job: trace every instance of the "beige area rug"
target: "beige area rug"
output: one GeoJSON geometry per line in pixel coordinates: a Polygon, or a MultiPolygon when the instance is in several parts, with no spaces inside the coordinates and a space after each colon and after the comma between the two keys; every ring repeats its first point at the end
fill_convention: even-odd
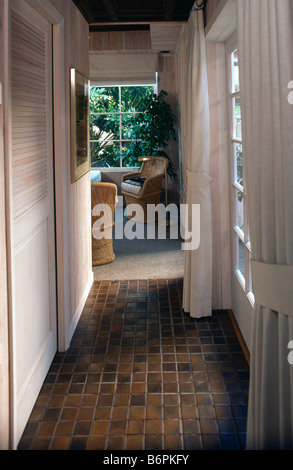
{"type": "MultiPolygon", "coordinates": [[[[127,229],[130,230],[130,226],[129,221],[125,218],[123,208],[117,208],[115,215],[115,224],[113,236],[113,244],[114,252],[116,257],[114,262],[106,265],[93,267],[94,277],[95,280],[127,280],[168,279],[183,278],[184,270],[184,252],[181,248],[181,242],[180,237],[173,239],[170,238],[174,233],[172,229],[166,228],[166,239],[160,239],[158,236],[158,230],[157,225],[155,231],[156,236],[155,239],[148,239],[147,234],[147,225],[141,224],[131,225],[132,231],[138,236],[143,236],[143,239],[135,238],[131,240],[126,237],[127,229]],[[115,233],[119,235],[123,234],[123,239],[118,239],[115,233]]],[[[177,222],[171,219],[171,225],[177,222]]],[[[165,232],[165,226],[162,231],[163,236],[165,232]]]]}

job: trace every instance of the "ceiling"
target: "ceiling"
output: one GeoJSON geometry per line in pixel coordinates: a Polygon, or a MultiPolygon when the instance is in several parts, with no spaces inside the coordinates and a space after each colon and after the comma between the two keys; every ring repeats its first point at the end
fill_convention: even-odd
{"type": "MultiPolygon", "coordinates": [[[[135,23],[137,28],[139,22],[143,28],[143,23],[149,24],[153,22],[178,22],[187,21],[191,10],[196,0],[72,0],[79,9],[89,24],[89,25],[98,23],[101,27],[114,28],[119,26],[124,28],[133,26],[135,23]]],[[[199,4],[206,3],[201,0],[197,0],[199,4]]]]}

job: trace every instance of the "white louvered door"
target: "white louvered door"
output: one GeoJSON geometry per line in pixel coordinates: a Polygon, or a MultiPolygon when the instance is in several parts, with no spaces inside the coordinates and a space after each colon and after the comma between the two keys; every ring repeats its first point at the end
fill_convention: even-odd
{"type": "Polygon", "coordinates": [[[52,26],[23,0],[12,0],[11,23],[11,134],[11,176],[10,180],[12,241],[11,256],[12,281],[13,365],[13,397],[14,435],[15,443],[19,440],[44,380],[57,348],[56,313],[55,235],[54,218],[53,142],[52,116],[52,26]]]}

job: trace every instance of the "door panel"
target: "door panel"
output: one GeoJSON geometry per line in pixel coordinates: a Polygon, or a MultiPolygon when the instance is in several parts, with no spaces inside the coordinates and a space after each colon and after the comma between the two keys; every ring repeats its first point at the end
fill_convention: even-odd
{"type": "Polygon", "coordinates": [[[230,135],[229,144],[230,150],[229,154],[230,178],[230,210],[232,269],[231,268],[232,280],[232,310],[248,349],[250,351],[251,334],[250,336],[253,314],[254,297],[252,289],[250,263],[251,251],[247,205],[247,199],[248,195],[245,174],[245,153],[242,147],[242,126],[241,103],[241,85],[239,82],[239,63],[237,39],[237,31],[226,41],[227,72],[228,82],[228,119],[230,130],[230,135]]]}
{"type": "Polygon", "coordinates": [[[44,380],[57,348],[55,247],[53,159],[52,102],[52,48],[51,25],[22,0],[13,0],[11,16],[11,115],[12,119],[11,164],[11,226],[13,244],[11,256],[12,270],[13,367],[13,391],[14,439],[18,442],[44,380]]]}

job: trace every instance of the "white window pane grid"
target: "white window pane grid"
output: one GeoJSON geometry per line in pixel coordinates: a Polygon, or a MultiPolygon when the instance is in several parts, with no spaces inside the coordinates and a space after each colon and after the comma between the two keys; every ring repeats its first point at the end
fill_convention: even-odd
{"type": "Polygon", "coordinates": [[[239,75],[239,67],[238,54],[238,50],[235,50],[231,55],[231,77],[232,93],[234,93],[239,92],[240,88],[239,75]]]}
{"type": "Polygon", "coordinates": [[[241,114],[240,97],[241,96],[237,95],[232,98],[233,119],[233,138],[237,140],[241,141],[242,137],[242,125],[241,114]]]}
{"type": "Polygon", "coordinates": [[[249,231],[247,207],[247,199],[245,191],[245,186],[243,166],[242,129],[242,122],[240,96],[239,67],[238,58],[238,51],[236,50],[231,54],[230,71],[230,114],[231,136],[232,179],[232,215],[233,237],[233,256],[234,270],[235,274],[250,300],[253,304],[253,298],[251,282],[251,248],[249,236],[249,231]]]}
{"type": "Polygon", "coordinates": [[[242,145],[241,143],[232,141],[232,155],[233,173],[232,177],[234,186],[243,191],[244,182],[243,179],[243,171],[242,150],[242,145]]]}
{"type": "MultiPolygon", "coordinates": [[[[91,137],[90,141],[91,145],[91,150],[92,162],[94,154],[103,157],[103,151],[113,148],[113,157],[109,159],[110,164],[105,160],[105,167],[122,167],[127,166],[127,158],[120,158],[120,160],[114,160],[114,155],[117,155],[129,145],[130,139],[127,129],[127,121],[130,116],[133,116],[138,113],[132,109],[130,103],[126,104],[125,90],[133,88],[134,90],[137,86],[115,86],[111,87],[101,87],[106,90],[103,94],[110,96],[115,96],[113,108],[110,113],[104,109],[100,112],[96,112],[90,111],[91,125],[91,137]],[[103,146],[103,135],[101,136],[98,128],[93,125],[95,115],[98,117],[103,116],[116,124],[114,133],[111,134],[104,132],[104,138],[111,141],[109,145],[103,146]],[[130,107],[125,111],[126,106],[130,107]],[[116,96],[118,90],[118,96],[116,96]]],[[[142,87],[151,88],[155,91],[155,87],[150,85],[142,86],[142,87]]],[[[96,166],[95,163],[91,166],[96,166]]]]}

